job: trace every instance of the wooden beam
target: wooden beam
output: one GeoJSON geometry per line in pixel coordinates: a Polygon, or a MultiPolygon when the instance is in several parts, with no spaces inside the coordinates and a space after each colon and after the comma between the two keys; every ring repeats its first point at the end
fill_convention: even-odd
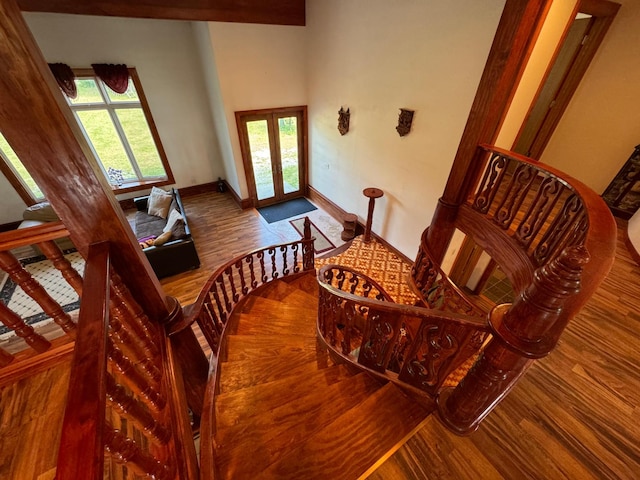
{"type": "Polygon", "coordinates": [[[158,280],[141,250],[124,214],[91,152],[60,91],[51,72],[21,14],[15,0],[1,0],[0,5],[0,71],[5,72],[0,78],[0,130],[41,189],[71,234],[71,239],[86,259],[89,244],[107,241],[112,245],[113,265],[149,317],[157,321],[163,320],[169,313],[166,299],[158,280]]]}
{"type": "Polygon", "coordinates": [[[212,21],[305,26],[305,0],[180,0],[73,0],[17,0],[22,11],[62,13],[93,15],[200,21],[212,21]]]}

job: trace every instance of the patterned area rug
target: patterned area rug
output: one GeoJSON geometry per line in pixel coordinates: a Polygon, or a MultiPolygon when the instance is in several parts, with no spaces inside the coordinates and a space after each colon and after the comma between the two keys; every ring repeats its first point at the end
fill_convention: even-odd
{"type": "MultiPolygon", "coordinates": [[[[77,294],[62,276],[61,272],[54,267],[51,261],[42,256],[25,259],[20,261],[23,266],[44,288],[55,301],[62,306],[65,312],[73,312],[79,309],[79,298],[77,294]]],[[[5,273],[0,271],[0,300],[11,310],[17,314],[28,324],[34,326],[41,326],[52,321],[39,305],[17,285],[5,273]]],[[[65,258],[69,260],[74,269],[82,276],[84,271],[84,260],[78,252],[65,253],[65,258]]],[[[13,335],[12,331],[0,323],[0,339],[13,335]]]]}
{"type": "MultiPolygon", "coordinates": [[[[309,222],[311,223],[311,235],[315,237],[314,246],[314,250],[316,254],[319,254],[331,250],[335,248],[335,246],[313,222],[309,222]]],[[[289,220],[291,224],[301,236],[304,236],[304,223],[305,217],[292,220],[289,220]]]]}
{"type": "Polygon", "coordinates": [[[411,265],[403,260],[374,239],[368,244],[364,242],[362,236],[357,236],[349,248],[337,256],[328,258],[316,259],[316,266],[318,270],[322,267],[329,264],[336,264],[350,267],[365,274],[380,284],[396,303],[414,305],[418,299],[408,285],[408,278],[411,271],[411,265]]]}

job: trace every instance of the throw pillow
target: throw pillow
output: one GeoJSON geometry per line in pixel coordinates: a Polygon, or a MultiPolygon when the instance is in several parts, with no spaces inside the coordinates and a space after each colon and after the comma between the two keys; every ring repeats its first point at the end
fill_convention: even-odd
{"type": "Polygon", "coordinates": [[[184,221],[183,219],[178,219],[174,224],[171,229],[170,231],[172,234],[172,238],[175,239],[180,239],[186,237],[186,231],[184,221]]]}
{"type": "Polygon", "coordinates": [[[159,236],[153,241],[153,245],[155,246],[159,246],[163,245],[168,242],[171,238],[172,234],[171,231],[167,231],[169,232],[165,232],[159,236]]]}
{"type": "Polygon", "coordinates": [[[167,222],[164,228],[163,227],[163,232],[170,232],[176,222],[180,220],[184,222],[184,219],[180,213],[176,210],[171,210],[168,217],[167,222]]]}
{"type": "Polygon", "coordinates": [[[156,187],[153,187],[149,197],[148,206],[148,214],[166,219],[169,212],[169,208],[174,196],[170,193],[156,187]]]}

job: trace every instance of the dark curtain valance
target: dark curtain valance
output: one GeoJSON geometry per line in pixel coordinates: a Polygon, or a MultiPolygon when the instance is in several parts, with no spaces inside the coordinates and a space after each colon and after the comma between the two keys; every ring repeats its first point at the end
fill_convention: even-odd
{"type": "Polygon", "coordinates": [[[127,91],[128,86],[129,74],[127,66],[124,64],[92,64],[93,69],[97,76],[111,89],[115,92],[121,94],[127,91]]]}
{"type": "Polygon", "coordinates": [[[71,99],[75,99],[77,96],[77,91],[75,83],[75,76],[71,68],[67,65],[63,63],[49,63],[49,67],[62,91],[71,99]]]}

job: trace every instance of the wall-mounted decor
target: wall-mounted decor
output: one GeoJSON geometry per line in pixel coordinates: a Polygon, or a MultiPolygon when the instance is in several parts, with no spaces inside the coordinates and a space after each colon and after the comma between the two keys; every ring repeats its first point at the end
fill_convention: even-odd
{"type": "Polygon", "coordinates": [[[406,135],[410,132],[413,118],[415,111],[402,108],[401,107],[398,122],[398,126],[395,128],[401,137],[406,135]]]}
{"type": "Polygon", "coordinates": [[[350,113],[349,108],[345,111],[342,106],[338,112],[339,114],[338,125],[338,129],[341,135],[345,135],[349,131],[349,127],[350,113]]]}

